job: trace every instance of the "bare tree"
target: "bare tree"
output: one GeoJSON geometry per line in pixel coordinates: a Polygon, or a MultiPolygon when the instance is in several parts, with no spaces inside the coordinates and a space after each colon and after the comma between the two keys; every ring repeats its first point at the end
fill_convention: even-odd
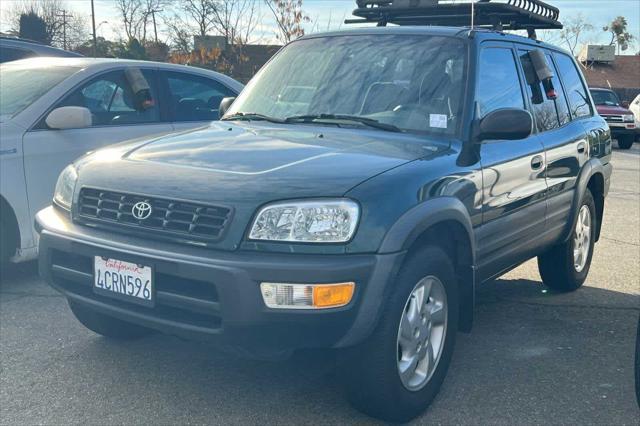
{"type": "Polygon", "coordinates": [[[169,39],[172,49],[179,54],[189,54],[192,50],[192,39],[193,35],[205,36],[213,30],[212,17],[215,6],[214,0],[180,0],[175,6],[171,15],[165,13],[164,22],[169,34],[169,39]],[[191,24],[195,21],[195,25],[191,24]]]}
{"type": "Polygon", "coordinates": [[[589,23],[580,12],[578,15],[565,21],[564,27],[560,32],[560,37],[564,44],[574,56],[579,53],[578,50],[584,43],[584,37],[590,32],[594,30],[594,26],[589,23]]]}
{"type": "Polygon", "coordinates": [[[242,45],[247,44],[258,23],[257,8],[257,2],[254,0],[215,0],[212,21],[212,26],[217,33],[225,37],[229,45],[242,45]]]}
{"type": "Polygon", "coordinates": [[[302,11],[303,0],[265,0],[276,21],[278,29],[275,36],[283,43],[287,43],[305,34],[303,24],[311,21],[310,17],[302,11]]]}
{"type": "Polygon", "coordinates": [[[56,46],[63,47],[63,38],[66,38],[67,45],[72,47],[80,44],[85,41],[88,35],[88,29],[86,24],[88,21],[86,17],[75,12],[71,15],[67,14],[70,8],[66,1],[62,0],[29,0],[13,3],[3,14],[4,21],[14,33],[18,33],[20,17],[23,14],[34,13],[45,21],[46,37],[45,43],[56,46]],[[66,11],[65,16],[62,16],[62,11],[66,11]]]}
{"type": "Polygon", "coordinates": [[[169,35],[169,43],[173,51],[180,54],[189,54],[192,50],[194,33],[186,23],[181,19],[179,15],[174,15],[173,17],[164,17],[164,23],[169,35]]]}
{"type": "Polygon", "coordinates": [[[188,19],[196,23],[198,35],[204,36],[210,33],[213,29],[213,17],[217,6],[215,0],[181,0],[180,7],[188,19]]]}
{"type": "Polygon", "coordinates": [[[115,0],[115,7],[118,11],[123,21],[123,28],[127,39],[138,39],[140,35],[140,30],[143,8],[142,0],[115,0]]]}
{"type": "Polygon", "coordinates": [[[143,43],[146,41],[148,28],[152,23],[156,12],[161,11],[162,8],[169,4],[169,0],[115,0],[115,7],[118,11],[123,22],[123,28],[127,39],[137,39],[143,43]]]}
{"type": "Polygon", "coordinates": [[[564,22],[564,26],[562,30],[546,30],[539,33],[540,39],[548,43],[560,46],[566,48],[575,56],[579,53],[580,48],[585,44],[590,34],[595,29],[593,25],[589,23],[583,14],[579,13],[575,17],[569,18],[564,22]]]}

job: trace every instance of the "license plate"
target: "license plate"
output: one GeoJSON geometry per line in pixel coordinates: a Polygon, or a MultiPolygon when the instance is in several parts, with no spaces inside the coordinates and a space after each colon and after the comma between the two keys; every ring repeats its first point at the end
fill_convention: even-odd
{"type": "Polygon", "coordinates": [[[94,259],[94,291],[95,293],[149,306],[153,304],[153,276],[151,267],[123,261],[96,256],[94,259]]]}

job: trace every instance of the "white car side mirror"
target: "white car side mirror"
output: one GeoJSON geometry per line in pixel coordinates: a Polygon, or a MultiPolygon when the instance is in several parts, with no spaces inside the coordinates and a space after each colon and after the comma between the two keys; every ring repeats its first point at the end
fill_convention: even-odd
{"type": "Polygon", "coordinates": [[[62,130],[66,129],[83,128],[91,127],[92,123],[92,116],[90,110],[84,107],[70,106],[57,108],[50,112],[45,121],[49,128],[62,130]]]}

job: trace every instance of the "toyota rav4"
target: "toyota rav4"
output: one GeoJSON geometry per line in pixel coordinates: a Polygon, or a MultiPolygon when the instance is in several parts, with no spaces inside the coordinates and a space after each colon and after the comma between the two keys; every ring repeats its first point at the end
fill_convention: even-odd
{"type": "Polygon", "coordinates": [[[52,206],[37,214],[41,274],[67,298],[72,312],[87,328],[110,338],[131,339],[156,331],[188,338],[209,340],[257,356],[279,356],[300,348],[336,348],[350,400],[365,413],[398,422],[418,416],[434,398],[443,382],[452,357],[457,332],[471,330],[475,288],[536,256],[544,284],[557,292],[575,291],[585,282],[600,230],[611,173],[611,137],[606,123],[598,114],[573,56],[548,44],[494,30],[429,26],[369,28],[307,36],[288,44],[260,71],[236,100],[223,100],[224,120],[194,131],[122,144],[90,153],[67,167],[59,177],[52,206]]]}

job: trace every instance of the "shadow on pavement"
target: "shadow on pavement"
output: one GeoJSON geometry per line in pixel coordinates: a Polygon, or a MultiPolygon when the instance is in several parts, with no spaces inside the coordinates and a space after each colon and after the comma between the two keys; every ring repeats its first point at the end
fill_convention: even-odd
{"type": "MultiPolygon", "coordinates": [[[[16,417],[4,417],[28,422],[74,422],[90,420],[94,423],[275,423],[371,423],[369,419],[350,408],[340,387],[334,351],[305,351],[284,362],[255,361],[238,358],[201,343],[185,342],[169,336],[157,335],[135,342],[114,342],[91,333],[76,322],[61,298],[24,298],[3,304],[3,352],[18,365],[3,361],[3,384],[11,383],[11,399],[3,396],[3,413],[12,412],[16,417]],[[36,314],[35,324],[22,324],[26,319],[5,310],[23,305],[23,309],[53,311],[49,318],[36,314]],[[26,400],[38,394],[38,406],[21,407],[20,400],[26,400]],[[56,323],[48,328],[37,322],[49,323],[55,319],[56,323]]],[[[639,424],[633,389],[633,358],[640,297],[587,286],[572,294],[551,294],[541,283],[528,280],[499,280],[479,287],[475,326],[471,334],[459,334],[455,355],[443,389],[431,408],[417,423],[471,424],[571,423],[639,424]]],[[[12,294],[19,291],[41,293],[45,291],[32,263],[3,271],[1,292],[12,294]]]]}

